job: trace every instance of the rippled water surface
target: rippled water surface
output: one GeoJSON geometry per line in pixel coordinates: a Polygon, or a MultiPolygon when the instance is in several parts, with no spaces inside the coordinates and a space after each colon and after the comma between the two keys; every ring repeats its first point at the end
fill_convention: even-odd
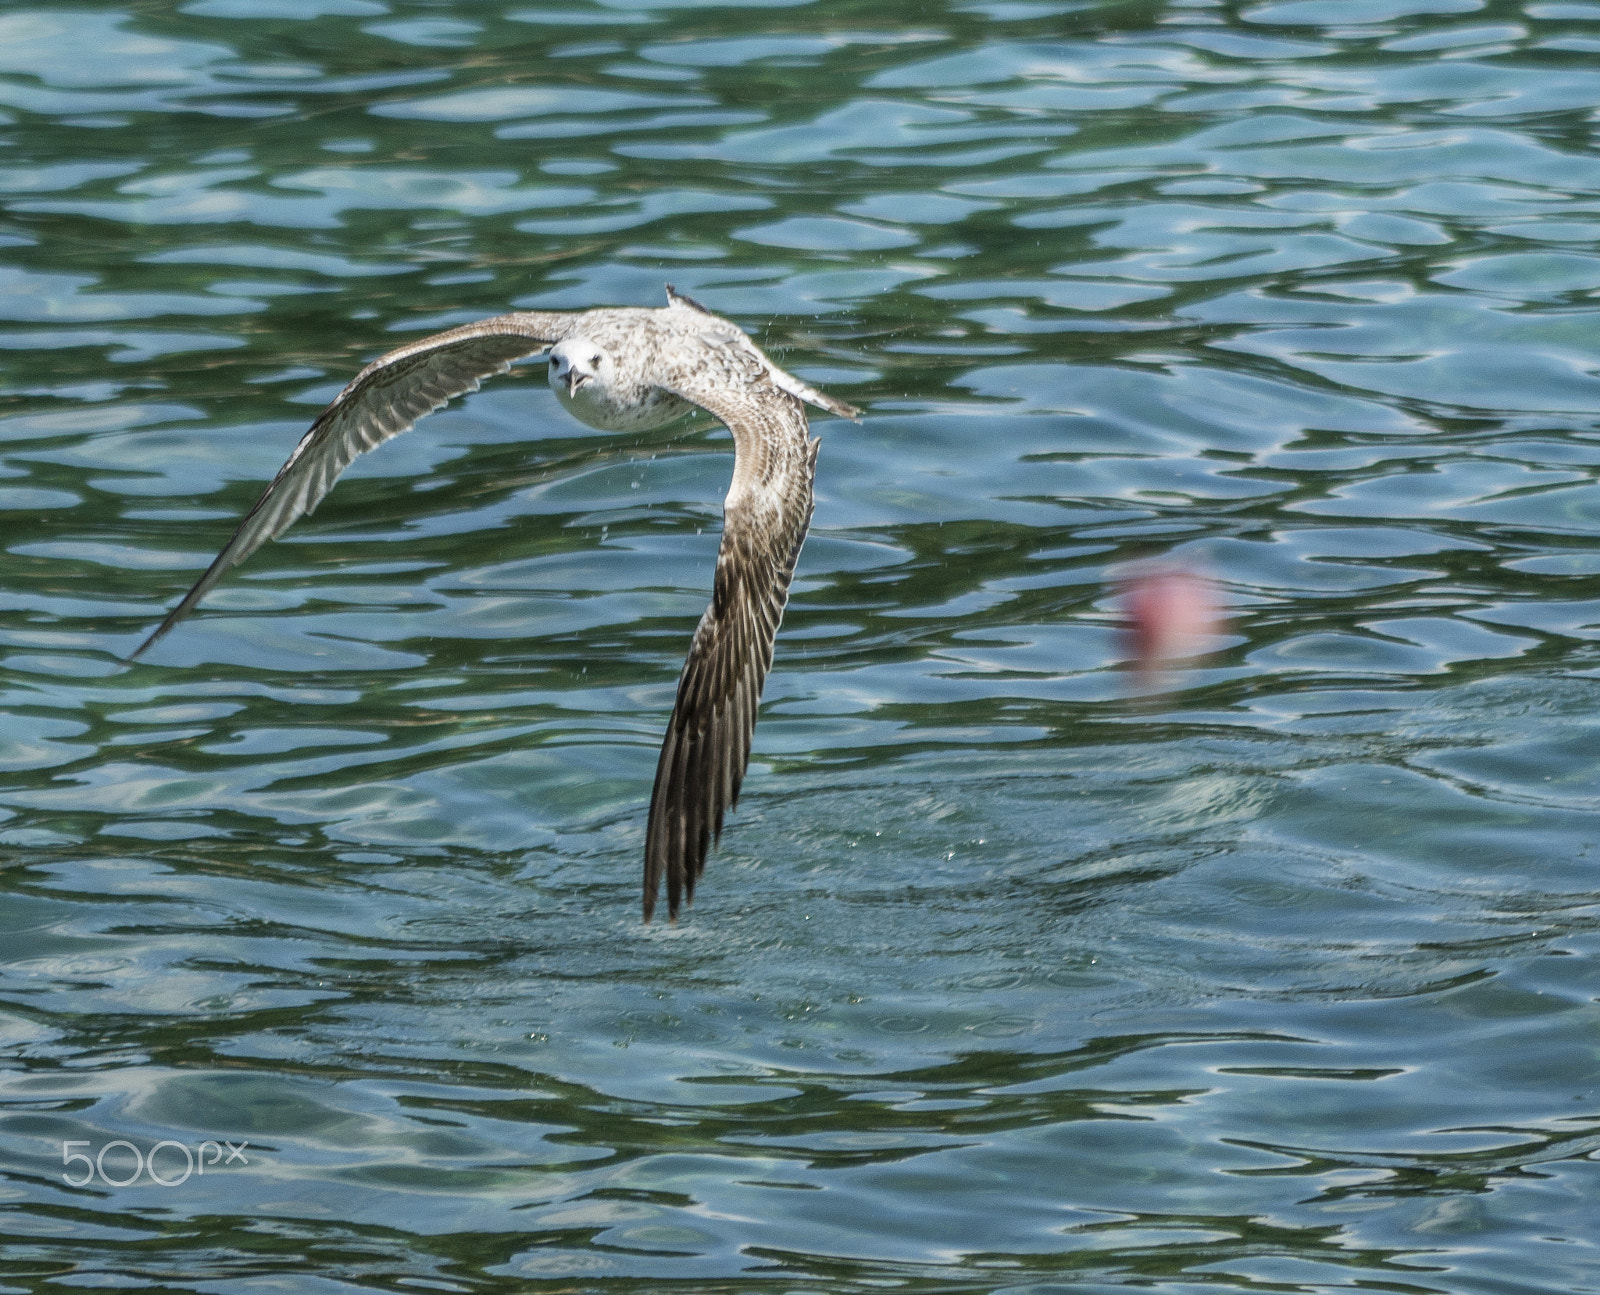
{"type": "Polygon", "coordinates": [[[1600,4],[1453,0],[933,0],[601,0],[193,0],[101,6],[9,2],[0,15],[0,1290],[713,1292],[1548,1291],[1600,1291],[1600,814],[1595,797],[1600,673],[1600,4]],[[322,404],[370,357],[426,332],[510,308],[659,304],[667,281],[740,322],[787,367],[870,411],[861,425],[821,417],[818,499],[741,801],[686,922],[641,926],[636,903],[646,800],[682,654],[709,592],[732,442],[706,422],[623,436],[574,424],[530,364],[362,460],[317,514],[259,553],[138,666],[118,664],[200,572],[322,404]],[[1228,607],[1225,641],[1158,700],[1131,696],[1115,579],[1148,558],[1210,569],[1228,607]]]}

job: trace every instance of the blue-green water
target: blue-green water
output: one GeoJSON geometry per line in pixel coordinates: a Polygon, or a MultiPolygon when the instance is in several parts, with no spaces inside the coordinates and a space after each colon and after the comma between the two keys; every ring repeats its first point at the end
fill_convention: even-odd
{"type": "Polygon", "coordinates": [[[228,0],[66,6],[0,6],[0,1236],[0,1291],[1007,1292],[1376,1290],[1409,1294],[1600,1290],[1600,806],[1596,802],[1600,659],[1600,4],[1445,0],[779,2],[228,0]],[[732,445],[701,424],[625,438],[575,425],[533,371],[488,387],[359,463],[316,516],[255,556],[144,664],[117,666],[205,565],[322,403],[368,358],[423,332],[511,308],[659,304],[667,281],[741,322],[786,366],[871,411],[862,425],[822,419],[817,504],[742,798],[688,922],[641,927],[636,906],[646,799],[678,669],[709,587],[732,445]],[[1225,645],[1158,706],[1129,698],[1113,580],[1124,563],[1161,556],[1209,567],[1230,610],[1225,645]]]}

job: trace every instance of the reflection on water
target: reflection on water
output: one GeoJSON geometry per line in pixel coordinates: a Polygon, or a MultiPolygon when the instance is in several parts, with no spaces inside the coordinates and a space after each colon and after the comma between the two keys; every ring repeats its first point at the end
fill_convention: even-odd
{"type": "Polygon", "coordinates": [[[1466,0],[962,0],[935,7],[650,1],[558,7],[383,0],[192,0],[173,8],[13,6],[0,16],[0,633],[2,1288],[992,1291],[1374,1287],[1412,1292],[1589,1289],[1600,1111],[1595,1030],[1600,464],[1598,5],[1466,0]],[[620,437],[574,425],[531,365],[360,461],[319,513],[241,568],[145,665],[117,665],[206,564],[317,410],[365,360],[416,335],[507,309],[659,304],[668,281],[742,323],[785,366],[872,411],[861,426],[823,419],[817,501],[743,797],[687,923],[643,929],[634,914],[646,798],[680,660],[707,596],[732,445],[703,423],[620,437]],[[1219,652],[1181,668],[1163,705],[1130,696],[1115,576],[1152,560],[1213,574],[1226,612],[1219,652]],[[135,1151],[170,1179],[207,1139],[249,1149],[170,1188],[130,1172],[135,1151]],[[85,1187],[62,1181],[64,1143],[104,1161],[85,1187]]]}

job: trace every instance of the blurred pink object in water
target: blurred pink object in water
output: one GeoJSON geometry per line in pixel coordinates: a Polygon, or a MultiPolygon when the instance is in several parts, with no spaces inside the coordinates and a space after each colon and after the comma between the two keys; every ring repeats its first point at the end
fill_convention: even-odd
{"type": "Polygon", "coordinates": [[[1176,662],[1205,653],[1214,646],[1221,620],[1214,585],[1195,570],[1175,567],[1149,567],[1129,573],[1124,581],[1121,602],[1124,610],[1127,641],[1134,668],[1146,684],[1159,685],[1165,672],[1176,662]]]}

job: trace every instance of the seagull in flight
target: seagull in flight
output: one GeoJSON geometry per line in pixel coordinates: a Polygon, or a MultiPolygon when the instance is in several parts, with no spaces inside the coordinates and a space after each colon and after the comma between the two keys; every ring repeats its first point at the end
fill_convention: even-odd
{"type": "Polygon", "coordinates": [[[813,478],[819,441],[810,437],[805,403],[858,422],[862,412],[779,369],[740,328],[668,286],[664,308],[602,308],[579,312],[514,312],[452,329],[395,349],[366,366],[320,414],[206,572],[128,660],[139,657],[172,630],[235,565],[317,507],[350,462],[516,362],[548,352],[548,379],[561,403],[580,421],[606,431],[637,431],[663,426],[697,406],[722,422],[735,438],[735,463],[715,572],[713,599],[694,632],[660,755],[649,810],[643,877],[643,920],[650,922],[664,877],[671,920],[692,894],[747,768],[759,700],[793,573],[813,510],[813,478]]]}

